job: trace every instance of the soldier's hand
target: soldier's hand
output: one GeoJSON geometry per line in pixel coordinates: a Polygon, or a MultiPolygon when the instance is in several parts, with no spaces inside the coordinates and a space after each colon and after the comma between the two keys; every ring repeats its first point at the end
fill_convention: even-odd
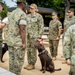
{"type": "Polygon", "coordinates": [[[5,25],[5,23],[0,23],[0,29],[4,27],[5,25]]]}
{"type": "Polygon", "coordinates": [[[0,23],[0,30],[2,27],[2,23],[0,23]]]}
{"type": "Polygon", "coordinates": [[[41,38],[36,40],[39,42],[41,43],[39,44],[43,44],[43,39],[41,38]]]}
{"type": "Polygon", "coordinates": [[[26,48],[26,44],[23,44],[22,47],[23,50],[27,49],[26,48]]]}
{"type": "Polygon", "coordinates": [[[70,59],[67,59],[66,61],[69,66],[71,63],[70,59]]]}
{"type": "Polygon", "coordinates": [[[60,38],[61,37],[57,37],[56,40],[59,40],[60,38]]]}

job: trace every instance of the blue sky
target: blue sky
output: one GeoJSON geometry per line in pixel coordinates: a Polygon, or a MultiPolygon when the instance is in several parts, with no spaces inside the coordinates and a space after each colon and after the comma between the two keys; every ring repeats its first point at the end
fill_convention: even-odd
{"type": "Polygon", "coordinates": [[[15,1],[16,3],[16,0],[14,0],[15,2],[12,2],[12,0],[2,0],[6,2],[7,6],[11,7],[15,7],[16,5],[15,1]]]}

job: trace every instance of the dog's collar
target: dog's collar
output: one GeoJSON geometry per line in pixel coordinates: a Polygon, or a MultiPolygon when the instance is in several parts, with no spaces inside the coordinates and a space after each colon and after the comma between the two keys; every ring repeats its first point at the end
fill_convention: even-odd
{"type": "Polygon", "coordinates": [[[43,51],[38,54],[40,55],[46,51],[47,50],[43,50],[43,51]]]}

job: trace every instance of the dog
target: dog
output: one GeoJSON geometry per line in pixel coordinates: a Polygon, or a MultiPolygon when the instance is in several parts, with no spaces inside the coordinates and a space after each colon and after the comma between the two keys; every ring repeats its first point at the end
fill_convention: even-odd
{"type": "Polygon", "coordinates": [[[52,57],[51,56],[45,48],[43,44],[40,44],[39,40],[38,42],[37,40],[35,45],[34,45],[36,49],[37,47],[37,49],[39,53],[39,55],[38,55],[40,59],[42,68],[40,71],[43,71],[44,74],[46,70],[47,71],[48,71],[52,73],[52,72],[56,71],[60,71],[61,69],[62,68],[56,69],[55,70],[55,66],[52,60],[52,57]]]}
{"type": "Polygon", "coordinates": [[[3,43],[2,48],[1,60],[1,62],[5,62],[3,61],[3,57],[6,52],[7,50],[8,52],[8,47],[7,43],[3,43]]]}

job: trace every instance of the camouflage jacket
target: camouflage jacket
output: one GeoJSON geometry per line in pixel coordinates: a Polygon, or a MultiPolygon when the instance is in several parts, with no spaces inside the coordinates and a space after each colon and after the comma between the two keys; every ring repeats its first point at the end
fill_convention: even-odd
{"type": "Polygon", "coordinates": [[[71,64],[74,64],[75,66],[75,23],[74,25],[70,26],[67,30],[64,37],[63,45],[64,49],[63,50],[65,57],[65,58],[69,58],[71,60],[71,64]]]}
{"type": "Polygon", "coordinates": [[[19,8],[17,8],[13,11],[12,12],[8,17],[9,22],[8,29],[8,45],[11,46],[22,46],[22,39],[21,38],[19,24],[20,20],[25,20],[26,22],[26,14],[19,8]]]}
{"type": "Polygon", "coordinates": [[[31,14],[28,14],[27,19],[28,17],[27,22],[28,22],[27,27],[27,33],[30,37],[31,38],[37,38],[41,37],[43,33],[43,32],[44,27],[43,29],[44,25],[43,17],[38,13],[34,13],[36,14],[32,16],[31,14]]]}
{"type": "Polygon", "coordinates": [[[62,28],[62,24],[61,23],[59,20],[51,20],[49,24],[49,37],[48,35],[49,40],[56,40],[56,38],[58,35],[59,28],[62,28]]]}

